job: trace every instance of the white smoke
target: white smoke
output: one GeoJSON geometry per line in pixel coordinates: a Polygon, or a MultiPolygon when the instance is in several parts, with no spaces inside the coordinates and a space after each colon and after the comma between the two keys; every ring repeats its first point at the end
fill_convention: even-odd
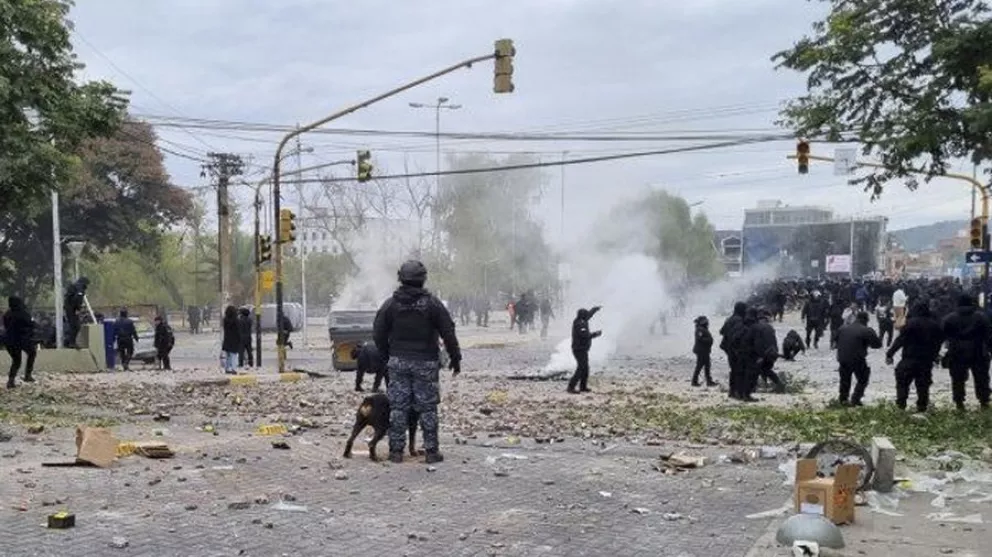
{"type": "Polygon", "coordinates": [[[374,310],[393,292],[397,285],[397,270],[404,261],[411,258],[417,252],[419,236],[416,223],[395,219],[386,221],[379,219],[370,219],[360,232],[356,233],[348,245],[357,269],[346,281],[340,293],[332,304],[334,310],[374,310]]]}

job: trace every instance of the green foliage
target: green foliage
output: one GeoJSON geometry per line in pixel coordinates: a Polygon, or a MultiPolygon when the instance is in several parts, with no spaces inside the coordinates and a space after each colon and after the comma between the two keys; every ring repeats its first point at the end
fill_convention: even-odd
{"type": "Polygon", "coordinates": [[[707,282],[721,276],[723,271],[713,245],[714,229],[703,214],[697,214],[694,218],[686,199],[662,191],[652,190],[614,208],[603,220],[597,228],[600,248],[607,252],[622,253],[643,253],[657,259],[673,280],[687,279],[694,282],[707,282]]]}
{"type": "MultiPolygon", "coordinates": [[[[435,287],[447,293],[464,294],[486,293],[491,296],[498,292],[517,293],[529,289],[547,289],[553,287],[557,273],[554,256],[544,238],[542,228],[530,210],[540,201],[544,177],[539,170],[515,171],[446,176],[442,181],[439,201],[440,227],[445,236],[446,256],[440,260],[428,259],[432,269],[438,269],[431,280],[435,287]]],[[[499,160],[483,155],[464,155],[450,159],[452,169],[475,168],[534,162],[529,157],[516,155],[499,160]]]]}
{"type": "MultiPolygon", "coordinates": [[[[814,24],[812,35],[803,38],[791,48],[773,55],[779,67],[807,73],[808,93],[787,105],[781,123],[795,130],[800,135],[834,140],[852,136],[862,143],[865,155],[875,152],[887,169],[858,180],[875,197],[881,194],[885,181],[907,177],[921,169],[928,179],[945,172],[950,158],[967,157],[977,164],[992,160],[992,81],[988,74],[992,61],[992,23],[987,2],[976,0],[829,0],[832,10],[827,18],[814,24]]],[[[916,181],[910,178],[906,185],[915,189],[916,181]]]]}
{"type": "MultiPolygon", "coordinates": [[[[82,143],[77,150],[79,160],[60,195],[60,220],[63,241],[77,239],[87,242],[87,258],[99,253],[133,249],[148,258],[161,253],[161,231],[191,215],[192,201],[187,192],[172,184],[164,168],[162,155],[155,146],[154,133],[148,124],[130,121],[122,125],[112,137],[91,139],[82,143]]],[[[34,298],[49,285],[52,277],[52,228],[50,203],[24,209],[0,225],[0,257],[10,263],[0,268],[0,287],[8,291],[17,292],[29,299],[34,298]]],[[[70,259],[63,249],[65,261],[70,259]]]]}
{"type": "Polygon", "coordinates": [[[104,82],[76,83],[75,72],[81,68],[72,53],[67,16],[72,3],[64,0],[10,0],[0,3],[0,197],[4,200],[0,215],[0,226],[5,226],[17,212],[44,202],[48,191],[66,183],[76,170],[76,150],[84,140],[109,136],[121,122],[127,103],[125,95],[111,84],[104,82]]]}
{"type": "Polygon", "coordinates": [[[934,409],[918,419],[909,418],[909,413],[889,403],[857,408],[813,408],[806,404],[796,404],[785,407],[775,407],[760,405],[725,405],[702,407],[681,403],[677,398],[667,397],[663,401],[653,400],[651,396],[639,396],[621,403],[607,405],[594,409],[574,408],[565,415],[570,421],[587,423],[589,428],[606,428],[619,423],[627,429],[655,431],[659,434],[697,441],[708,439],[733,439],[741,443],[773,443],[819,442],[834,437],[848,438],[867,445],[872,437],[887,436],[905,454],[912,456],[926,456],[947,448],[976,456],[992,441],[992,412],[963,412],[947,407],[934,409]]]}

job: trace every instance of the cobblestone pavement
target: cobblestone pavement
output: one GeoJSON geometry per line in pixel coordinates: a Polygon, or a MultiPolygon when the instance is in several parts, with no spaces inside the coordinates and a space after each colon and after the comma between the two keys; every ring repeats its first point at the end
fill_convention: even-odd
{"type": "MultiPolygon", "coordinates": [[[[344,439],[317,429],[287,439],[290,450],[273,449],[268,438],[249,435],[247,424],[242,431],[220,430],[218,437],[203,433],[161,436],[181,451],[175,458],[156,461],[133,456],[119,460],[113,468],[41,468],[40,462],[56,458],[72,444],[71,432],[63,430],[1,445],[4,458],[0,462],[0,538],[5,556],[98,556],[111,555],[206,556],[347,555],[574,555],[675,556],[743,555],[768,525],[768,520],[747,520],[743,516],[779,506],[787,494],[772,466],[716,464],[670,477],[652,468],[658,448],[623,445],[602,446],[576,440],[551,445],[529,442],[501,447],[501,438],[470,440],[464,445],[443,440],[447,460],[430,468],[419,459],[399,465],[372,463],[360,451],[352,461],[338,459],[344,439]],[[63,531],[44,529],[45,516],[64,508],[76,513],[77,527],[63,531]],[[130,547],[117,550],[110,545],[116,536],[125,537],[130,547]]],[[[117,435],[147,433],[154,423],[120,428],[117,435]]]]}

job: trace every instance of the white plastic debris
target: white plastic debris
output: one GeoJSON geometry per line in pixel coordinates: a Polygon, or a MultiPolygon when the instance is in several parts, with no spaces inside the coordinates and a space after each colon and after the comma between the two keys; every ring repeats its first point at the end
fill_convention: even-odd
{"type": "Polygon", "coordinates": [[[941,509],[946,508],[947,504],[945,495],[941,494],[934,498],[930,503],[932,507],[941,509]]]}
{"type": "Polygon", "coordinates": [[[605,498],[610,498],[612,497],[612,493],[607,491],[599,491],[599,495],[605,498]]]}
{"type": "Polygon", "coordinates": [[[308,507],[301,505],[296,505],[287,503],[284,501],[280,501],[275,504],[271,507],[275,510],[291,512],[308,512],[308,507]]]}
{"type": "Polygon", "coordinates": [[[884,494],[873,491],[870,491],[865,494],[866,503],[871,510],[876,513],[900,518],[903,514],[896,512],[901,494],[897,491],[893,491],[892,493],[884,494]]]}
{"type": "Polygon", "coordinates": [[[785,479],[782,485],[786,485],[791,486],[795,484],[796,467],[797,459],[793,458],[779,464],[778,469],[785,477],[785,479]]]}
{"type": "Polygon", "coordinates": [[[779,508],[747,515],[745,518],[750,519],[759,519],[772,518],[786,515],[793,510],[793,505],[790,503],[779,508]]]}
{"type": "Polygon", "coordinates": [[[952,523],[975,524],[983,524],[982,516],[979,514],[972,514],[964,516],[958,516],[950,512],[944,512],[940,513],[933,513],[926,515],[927,519],[937,522],[952,523]]]}

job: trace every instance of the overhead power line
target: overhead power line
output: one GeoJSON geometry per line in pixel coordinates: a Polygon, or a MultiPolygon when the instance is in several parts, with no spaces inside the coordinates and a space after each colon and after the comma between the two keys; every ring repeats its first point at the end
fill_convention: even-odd
{"type": "MultiPolygon", "coordinates": [[[[376,176],[372,177],[378,180],[389,180],[410,178],[487,173],[576,165],[661,155],[682,153],[717,149],[756,143],[779,141],[792,138],[792,134],[777,134],[746,139],[742,139],[675,148],[637,152],[545,162],[527,163],[468,169],[458,169],[443,171],[410,173],[376,176]]],[[[339,178],[335,176],[326,178],[285,180],[284,183],[300,184],[357,181],[357,177],[339,178]]]]}

